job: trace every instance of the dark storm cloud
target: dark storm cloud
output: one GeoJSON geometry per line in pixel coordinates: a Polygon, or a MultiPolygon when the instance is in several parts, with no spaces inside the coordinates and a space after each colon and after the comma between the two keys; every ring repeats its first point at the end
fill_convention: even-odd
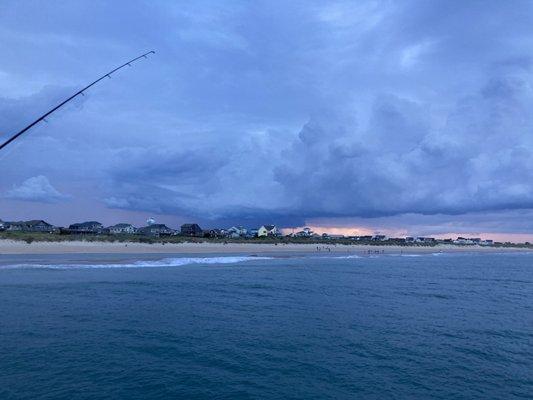
{"type": "Polygon", "coordinates": [[[374,217],[408,214],[447,215],[533,209],[532,112],[532,3],[515,1],[512,7],[502,2],[311,2],[271,3],[168,2],[88,3],[34,3],[6,2],[0,15],[0,41],[5,58],[0,66],[0,137],[20,126],[68,92],[136,54],[154,48],[157,56],[125,71],[91,91],[89,96],[40,126],[4,157],[0,190],[4,195],[32,176],[43,175],[74,196],[66,207],[75,207],[81,198],[101,202],[109,207],[224,222],[269,219],[283,225],[299,224],[310,218],[374,217]]]}
{"type": "Polygon", "coordinates": [[[476,211],[533,208],[533,158],[531,152],[533,120],[529,111],[532,102],[531,93],[525,81],[517,78],[501,77],[492,79],[475,94],[459,100],[441,126],[431,127],[428,112],[421,106],[408,100],[392,97],[376,99],[367,129],[341,132],[328,126],[327,122],[306,124],[288,152],[283,155],[287,161],[277,168],[276,178],[296,201],[295,209],[311,216],[340,215],[374,216],[407,213],[441,214],[458,214],[476,211]]]}

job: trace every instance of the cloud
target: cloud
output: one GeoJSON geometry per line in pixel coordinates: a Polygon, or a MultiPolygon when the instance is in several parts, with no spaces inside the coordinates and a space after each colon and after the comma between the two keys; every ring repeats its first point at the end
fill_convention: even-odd
{"type": "Polygon", "coordinates": [[[443,2],[333,2],[323,5],[292,2],[280,10],[279,4],[257,1],[255,5],[205,2],[177,6],[164,2],[132,2],[88,7],[74,3],[58,12],[33,13],[33,3],[5,6],[12,18],[0,18],[0,38],[12,51],[4,57],[0,77],[0,136],[15,131],[79,85],[138,53],[140,47],[157,50],[156,56],[125,70],[89,91],[82,107],[65,109],[31,131],[22,141],[2,156],[1,192],[30,176],[42,174],[74,196],[55,210],[60,216],[66,206],[75,211],[86,200],[115,209],[163,214],[215,223],[270,220],[285,226],[315,219],[386,218],[407,215],[402,224],[421,215],[436,215],[457,223],[457,216],[533,210],[533,123],[531,3],[518,1],[512,8],[497,2],[450,4],[443,2]],[[119,10],[127,23],[118,28],[112,16],[119,10]],[[27,38],[44,37],[37,49],[27,38]],[[96,46],[104,38],[113,38],[112,45],[96,46]],[[84,22],[89,20],[99,20],[98,28],[84,22]],[[31,82],[23,87],[11,82],[31,82]]]}
{"type": "Polygon", "coordinates": [[[409,213],[436,214],[456,214],[507,209],[528,209],[533,207],[533,155],[530,150],[533,119],[527,111],[533,103],[533,97],[525,81],[517,78],[494,77],[476,93],[459,100],[442,125],[433,126],[428,106],[395,96],[377,97],[366,130],[353,128],[343,131],[334,126],[335,121],[310,122],[306,124],[284,157],[288,161],[277,167],[276,178],[294,201],[294,212],[317,217],[330,216],[376,216],[409,213]]]}
{"type": "Polygon", "coordinates": [[[525,81],[515,76],[496,76],[491,78],[476,91],[457,100],[440,124],[435,122],[430,105],[391,94],[376,95],[368,119],[356,121],[353,116],[332,112],[325,112],[310,119],[291,140],[278,142],[276,135],[267,135],[259,141],[249,137],[233,138],[230,146],[211,138],[210,143],[180,151],[150,149],[139,153],[136,157],[126,156],[121,167],[112,171],[111,195],[106,202],[113,207],[167,213],[185,214],[212,220],[223,219],[263,218],[267,215],[280,221],[304,221],[311,218],[338,217],[375,217],[405,214],[444,214],[453,215],[484,211],[533,208],[533,156],[529,150],[533,119],[526,110],[533,99],[525,81]]]}
{"type": "Polygon", "coordinates": [[[434,43],[425,41],[425,42],[418,43],[411,45],[407,47],[401,52],[400,65],[405,68],[410,68],[416,65],[420,59],[425,53],[429,52],[434,43]]]}
{"type": "Polygon", "coordinates": [[[27,179],[18,186],[13,186],[13,188],[6,193],[4,197],[14,200],[18,200],[48,203],[55,203],[63,201],[70,198],[70,196],[62,194],[51,185],[47,177],[41,175],[33,177],[27,179]]]}

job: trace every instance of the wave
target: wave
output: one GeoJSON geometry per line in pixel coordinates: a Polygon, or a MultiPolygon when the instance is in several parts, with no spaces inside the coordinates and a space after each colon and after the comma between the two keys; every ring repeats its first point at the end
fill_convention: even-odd
{"type": "Polygon", "coordinates": [[[325,258],[342,259],[356,259],[363,258],[362,256],[356,255],[345,255],[343,256],[339,256],[323,257],[325,258]]]}
{"type": "Polygon", "coordinates": [[[273,259],[270,257],[246,256],[223,256],[221,257],[214,257],[166,258],[161,260],[145,261],[138,261],[131,263],[118,263],[96,264],[17,264],[0,266],[0,269],[36,269],[40,268],[45,269],[98,269],[121,268],[139,268],[162,267],[176,267],[194,264],[231,264],[259,260],[266,260],[273,259]]]}

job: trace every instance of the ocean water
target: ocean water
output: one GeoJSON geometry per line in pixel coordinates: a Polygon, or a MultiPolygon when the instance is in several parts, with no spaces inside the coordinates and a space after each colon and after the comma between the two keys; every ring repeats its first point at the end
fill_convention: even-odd
{"type": "Polygon", "coordinates": [[[139,255],[45,256],[0,256],[0,399],[433,399],[533,399],[533,254],[438,254],[420,256],[326,257],[310,256],[276,257],[208,256],[188,257],[139,255]]]}

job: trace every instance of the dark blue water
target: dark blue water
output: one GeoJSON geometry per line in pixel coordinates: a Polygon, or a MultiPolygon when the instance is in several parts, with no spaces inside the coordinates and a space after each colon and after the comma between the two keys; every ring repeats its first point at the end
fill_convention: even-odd
{"type": "Polygon", "coordinates": [[[153,256],[87,256],[80,260],[64,256],[28,257],[0,256],[0,399],[387,399],[524,399],[533,397],[533,254],[486,255],[472,254],[411,257],[335,258],[223,259],[208,259],[192,265],[175,259],[156,263],[153,256]],[[105,268],[109,262],[122,264],[117,268],[105,268]],[[68,264],[83,264],[72,269],[68,264]],[[149,262],[135,263],[139,258],[149,262]]]}

